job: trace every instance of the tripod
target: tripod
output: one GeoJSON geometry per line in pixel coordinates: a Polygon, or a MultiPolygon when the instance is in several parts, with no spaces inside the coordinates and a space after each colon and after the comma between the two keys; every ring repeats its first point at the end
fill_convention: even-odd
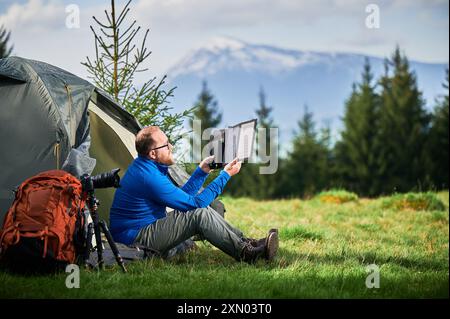
{"type": "Polygon", "coordinates": [[[105,221],[103,220],[99,221],[99,217],[97,212],[99,204],[99,200],[95,196],[93,187],[87,190],[88,197],[87,198],[87,203],[91,217],[93,222],[88,225],[86,244],[86,248],[84,256],[84,263],[85,267],[90,267],[88,262],[92,248],[92,236],[95,235],[97,253],[98,257],[98,269],[104,269],[103,250],[101,237],[101,233],[104,234],[119,266],[121,267],[124,272],[128,272],[127,271],[122,258],[109,230],[105,221]]]}

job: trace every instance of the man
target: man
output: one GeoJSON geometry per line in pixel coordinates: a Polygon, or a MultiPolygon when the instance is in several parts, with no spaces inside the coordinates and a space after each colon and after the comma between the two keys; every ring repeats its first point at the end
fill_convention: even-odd
{"type": "Polygon", "coordinates": [[[259,259],[273,260],[278,248],[278,232],[272,228],[267,237],[257,240],[243,237],[242,232],[227,223],[224,218],[209,206],[214,199],[221,193],[229,179],[240,171],[241,162],[236,159],[225,166],[216,179],[207,186],[202,192],[198,193],[210,171],[209,164],[213,159],[213,155],[203,160],[183,187],[179,188],[173,184],[167,176],[168,166],[174,164],[172,151],[173,147],[164,133],[157,126],[151,126],[143,129],[137,134],[135,143],[138,156],[128,168],[115,194],[110,215],[110,224],[111,232],[115,241],[128,245],[136,245],[143,246],[164,256],[173,248],[183,244],[193,236],[198,235],[238,261],[253,262],[259,259]],[[166,214],[166,206],[173,208],[173,212],[166,214]]]}

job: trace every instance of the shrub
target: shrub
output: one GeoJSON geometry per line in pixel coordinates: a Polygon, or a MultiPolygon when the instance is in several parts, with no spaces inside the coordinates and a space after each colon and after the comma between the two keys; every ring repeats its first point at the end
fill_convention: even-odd
{"type": "Polygon", "coordinates": [[[388,198],[383,201],[382,207],[386,209],[404,210],[425,211],[434,211],[436,210],[441,211],[445,210],[445,206],[443,202],[433,193],[428,192],[426,193],[417,193],[397,194],[392,196],[388,198]]]}
{"type": "Polygon", "coordinates": [[[343,190],[329,190],[331,191],[322,192],[317,195],[316,198],[325,203],[331,203],[340,204],[352,201],[357,201],[358,199],[358,195],[354,193],[343,190]]]}

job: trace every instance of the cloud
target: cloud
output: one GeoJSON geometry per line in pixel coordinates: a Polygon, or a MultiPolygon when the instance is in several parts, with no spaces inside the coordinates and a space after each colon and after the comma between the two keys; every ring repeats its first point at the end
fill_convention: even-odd
{"type": "MultiPolygon", "coordinates": [[[[149,61],[152,72],[160,73],[164,71],[184,55],[186,51],[202,43],[211,36],[219,34],[227,34],[247,41],[298,48],[298,42],[302,43],[304,49],[341,49],[345,44],[345,50],[379,54],[385,46],[393,47],[389,42],[395,42],[402,36],[411,41],[418,39],[406,22],[397,23],[396,13],[401,12],[421,13],[421,21],[412,23],[421,23],[424,34],[434,34],[440,24],[448,25],[448,1],[437,0],[290,0],[133,0],[127,21],[137,20],[137,24],[142,26],[141,38],[146,28],[151,28],[147,44],[149,49],[154,51],[149,61]],[[365,8],[368,3],[378,3],[381,11],[383,27],[383,32],[361,30],[366,16],[365,8]],[[393,20],[397,26],[393,29],[384,29],[385,17],[393,20]]],[[[10,1],[7,5],[1,0],[0,24],[11,30],[15,53],[27,57],[45,61],[64,67],[75,73],[84,75],[85,71],[80,62],[88,55],[93,56],[93,38],[89,28],[90,23],[96,26],[92,19],[93,14],[102,21],[106,20],[104,10],[109,9],[110,1],[70,0],[22,0],[10,1]],[[65,25],[66,16],[65,6],[71,3],[79,4],[81,29],[68,29],[65,25]]],[[[432,56],[428,51],[443,51],[436,45],[437,49],[429,47],[415,50],[432,56]]],[[[116,0],[117,10],[121,10],[128,0],[116,0]]],[[[448,45],[448,39],[441,40],[448,45]]]]}
{"type": "MultiPolygon", "coordinates": [[[[394,11],[408,10],[414,8],[428,14],[426,16],[432,16],[437,12],[448,11],[448,1],[443,0],[302,0],[161,0],[133,0],[130,15],[137,18],[138,22],[159,30],[176,30],[182,32],[202,31],[206,29],[211,31],[216,30],[272,24],[294,24],[298,26],[319,24],[324,19],[350,19],[358,15],[365,16],[365,7],[370,3],[378,4],[383,14],[388,14],[394,11]]],[[[64,3],[72,2],[79,5],[82,12],[92,12],[94,8],[100,8],[99,3],[77,0],[70,1],[64,0],[28,0],[24,3],[14,3],[8,7],[6,13],[0,16],[0,22],[6,25],[9,29],[28,28],[41,31],[64,26],[66,16],[64,3]]],[[[116,1],[116,7],[123,8],[124,1],[116,1]]],[[[107,1],[102,4],[102,8],[110,7],[107,1]]],[[[103,9],[96,11],[101,13],[103,9]]]]}
{"type": "Polygon", "coordinates": [[[442,0],[427,1],[423,0],[384,0],[379,1],[369,0],[255,0],[167,0],[138,0],[133,4],[135,14],[140,17],[139,21],[149,21],[149,24],[158,26],[162,29],[175,29],[188,32],[193,30],[210,29],[219,29],[229,27],[246,27],[256,25],[275,23],[289,23],[313,25],[324,19],[337,18],[342,19],[353,18],[359,13],[363,18],[366,14],[365,9],[368,4],[373,3],[378,4],[384,15],[394,11],[405,10],[414,8],[426,11],[435,11],[448,7],[448,1],[442,0]]]}
{"type": "Polygon", "coordinates": [[[189,1],[183,0],[157,1],[153,0],[138,0],[135,5],[135,11],[137,15],[148,20],[150,24],[158,25],[164,28],[181,30],[218,29],[226,27],[235,27],[256,25],[277,22],[285,22],[310,23],[320,18],[322,14],[329,14],[334,6],[333,1],[295,1],[281,0],[277,1],[269,0],[249,0],[245,1],[235,0],[193,0],[189,1]]]}
{"type": "Polygon", "coordinates": [[[64,26],[66,14],[65,11],[65,7],[61,1],[55,0],[43,1],[45,0],[30,0],[23,4],[13,4],[7,8],[6,13],[0,16],[0,24],[4,25],[9,29],[14,30],[23,29],[27,29],[27,31],[40,32],[45,31],[64,26]]]}

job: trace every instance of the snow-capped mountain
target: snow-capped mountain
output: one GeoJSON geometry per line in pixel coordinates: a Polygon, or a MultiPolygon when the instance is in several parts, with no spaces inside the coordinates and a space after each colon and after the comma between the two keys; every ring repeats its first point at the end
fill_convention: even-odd
{"type": "MultiPolygon", "coordinates": [[[[193,105],[201,89],[201,81],[206,80],[210,89],[218,101],[219,108],[223,111],[223,121],[222,126],[231,125],[240,121],[255,117],[255,109],[259,106],[258,95],[261,86],[265,90],[268,104],[274,108],[273,114],[275,121],[280,127],[283,141],[288,139],[303,113],[305,104],[313,112],[317,123],[330,125],[335,133],[341,127],[340,118],[343,114],[345,99],[349,96],[353,83],[360,80],[365,56],[360,54],[290,50],[267,45],[251,44],[233,38],[217,37],[207,42],[204,46],[194,50],[173,67],[168,70],[169,86],[178,86],[171,104],[175,110],[181,110],[193,105]]],[[[429,108],[433,107],[435,97],[445,92],[442,86],[448,64],[434,64],[409,61],[417,75],[419,87],[423,92],[429,108]]],[[[383,72],[383,57],[368,57],[371,63],[373,72],[376,78],[383,72]]]]}
{"type": "Polygon", "coordinates": [[[237,69],[249,72],[266,72],[270,74],[275,75],[280,72],[285,72],[301,66],[318,62],[327,59],[329,55],[318,53],[305,52],[275,48],[270,46],[249,44],[235,39],[222,37],[215,37],[203,47],[190,53],[167,73],[172,77],[193,73],[204,76],[212,75],[220,71],[237,69]]]}

